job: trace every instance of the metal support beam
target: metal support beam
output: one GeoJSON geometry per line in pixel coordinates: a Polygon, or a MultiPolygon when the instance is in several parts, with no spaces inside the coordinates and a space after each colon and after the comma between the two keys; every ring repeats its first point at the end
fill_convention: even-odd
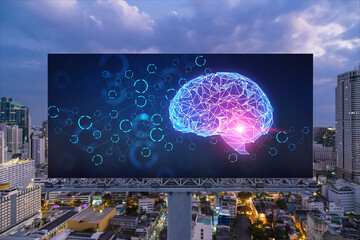
{"type": "Polygon", "coordinates": [[[64,179],[54,178],[56,179],[40,180],[35,179],[35,182],[44,183],[46,192],[57,191],[93,192],[101,192],[105,191],[114,192],[125,192],[123,191],[140,192],[146,191],[153,192],[209,192],[232,191],[246,191],[259,192],[263,191],[278,192],[309,191],[316,191],[317,185],[316,183],[312,183],[312,179],[306,178],[220,178],[128,178],[130,179],[120,178],[90,179],[80,179],[72,178],[64,179]]]}

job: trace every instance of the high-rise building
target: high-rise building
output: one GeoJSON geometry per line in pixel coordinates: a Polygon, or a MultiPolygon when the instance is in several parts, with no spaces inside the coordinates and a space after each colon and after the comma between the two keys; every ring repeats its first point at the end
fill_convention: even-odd
{"type": "Polygon", "coordinates": [[[3,154],[4,154],[3,162],[0,161],[0,164],[6,162],[8,160],[8,156],[9,152],[8,154],[7,139],[7,126],[6,122],[0,122],[0,131],[4,132],[3,133],[4,145],[3,152],[4,150],[3,154]]]}
{"type": "Polygon", "coordinates": [[[355,195],[354,194],[354,190],[350,188],[347,186],[337,184],[335,185],[322,185],[325,186],[322,192],[329,202],[330,201],[334,202],[343,208],[345,212],[351,212],[355,211],[354,199],[355,195]]]}
{"type": "Polygon", "coordinates": [[[29,139],[31,131],[31,122],[28,107],[25,106],[17,102],[14,102],[12,98],[8,97],[3,97],[1,98],[0,107],[1,111],[0,112],[0,122],[7,122],[8,125],[17,125],[24,130],[22,138],[22,142],[27,142],[29,139]]]}
{"type": "Polygon", "coordinates": [[[331,147],[325,147],[320,144],[314,144],[313,147],[313,159],[333,159],[334,157],[333,148],[331,147]]]}
{"type": "Polygon", "coordinates": [[[6,142],[7,140],[7,123],[5,122],[0,122],[0,131],[3,131],[4,133],[4,138],[6,142]]]}
{"type": "Polygon", "coordinates": [[[338,177],[356,181],[356,182],[360,182],[360,66],[358,69],[340,74],[338,75],[336,91],[336,145],[337,163],[338,177]]]}
{"type": "Polygon", "coordinates": [[[11,188],[18,187],[26,186],[31,183],[33,178],[35,178],[35,167],[34,160],[22,160],[14,159],[14,160],[6,162],[6,163],[0,165],[0,183],[9,183],[11,188]]]}
{"type": "Polygon", "coordinates": [[[23,223],[27,220],[32,220],[36,217],[41,217],[41,190],[39,185],[34,185],[29,187],[17,189],[13,188],[2,190],[0,190],[0,235],[9,230],[15,227],[20,223],[23,223]]]}
{"type": "Polygon", "coordinates": [[[6,97],[2,97],[1,99],[0,108],[1,106],[0,116],[0,120],[1,122],[5,122],[14,123],[15,121],[15,108],[12,103],[12,98],[6,97]]]}
{"type": "Polygon", "coordinates": [[[23,147],[21,151],[21,159],[29,159],[32,157],[29,155],[31,151],[30,151],[29,147],[30,149],[30,141],[25,143],[24,143],[23,147]]]}
{"type": "Polygon", "coordinates": [[[237,206],[237,200],[232,198],[226,200],[224,199],[222,200],[221,211],[224,212],[229,213],[231,219],[232,218],[236,218],[237,206]]]}
{"type": "Polygon", "coordinates": [[[195,240],[212,239],[212,220],[211,216],[204,215],[200,214],[202,215],[197,215],[195,221],[192,233],[192,239],[195,240]]]}
{"type": "Polygon", "coordinates": [[[314,127],[313,130],[313,141],[317,143],[318,144],[320,144],[325,147],[332,147],[334,150],[335,148],[335,138],[336,132],[334,128],[330,127],[314,127]]]}
{"type": "Polygon", "coordinates": [[[350,212],[355,211],[356,214],[360,214],[360,184],[358,183],[350,182],[346,181],[343,179],[338,179],[337,181],[336,179],[336,184],[323,184],[322,187],[322,194],[327,200],[332,201],[336,203],[340,206],[343,207],[345,212],[350,212]]]}
{"type": "Polygon", "coordinates": [[[35,164],[40,165],[45,163],[45,139],[43,138],[37,137],[33,137],[32,140],[32,157],[35,161],[35,164]]]}
{"type": "Polygon", "coordinates": [[[19,149],[21,149],[23,145],[22,142],[23,130],[16,125],[8,125],[7,128],[7,140],[8,150],[10,153],[11,151],[14,156],[14,154],[18,154],[22,151],[19,149]]]}
{"type": "Polygon", "coordinates": [[[148,214],[153,212],[155,203],[155,199],[153,198],[146,198],[144,199],[139,199],[138,202],[138,212],[140,213],[144,213],[148,214]]]}
{"type": "Polygon", "coordinates": [[[307,236],[309,240],[317,240],[324,239],[323,237],[324,233],[328,230],[328,224],[323,220],[318,212],[309,212],[307,215],[307,236]]]}
{"type": "Polygon", "coordinates": [[[41,133],[42,135],[45,139],[45,158],[49,157],[48,156],[48,120],[47,120],[43,122],[42,121],[41,133]]]}
{"type": "Polygon", "coordinates": [[[324,147],[323,145],[319,144],[314,144],[313,149],[313,161],[314,171],[320,173],[328,171],[333,171],[336,167],[336,160],[334,154],[333,148],[331,147],[324,147]]]}
{"type": "Polygon", "coordinates": [[[0,164],[1,164],[5,163],[6,159],[5,161],[5,135],[4,131],[0,131],[0,164]]]}

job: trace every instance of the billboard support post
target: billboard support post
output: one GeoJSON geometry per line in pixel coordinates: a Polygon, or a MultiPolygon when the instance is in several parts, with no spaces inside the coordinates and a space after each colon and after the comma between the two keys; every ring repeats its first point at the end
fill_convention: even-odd
{"type": "Polygon", "coordinates": [[[192,239],[192,232],[191,209],[191,202],[192,196],[190,192],[168,192],[168,223],[167,238],[174,240],[183,240],[192,239]]]}

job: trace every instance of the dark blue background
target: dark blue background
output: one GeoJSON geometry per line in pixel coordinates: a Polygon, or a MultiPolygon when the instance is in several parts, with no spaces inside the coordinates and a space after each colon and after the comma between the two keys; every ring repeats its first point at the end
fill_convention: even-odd
{"type": "MultiPolygon", "coordinates": [[[[59,106],[60,112],[57,118],[49,118],[49,177],[219,177],[223,178],[244,177],[312,177],[312,170],[311,133],[313,117],[313,59],[311,54],[202,54],[207,61],[204,67],[194,66],[194,60],[200,54],[139,54],[117,55],[89,54],[48,54],[48,106],[59,106]],[[237,72],[255,81],[267,95],[274,109],[274,127],[270,133],[271,139],[265,140],[265,135],[253,144],[246,145],[250,152],[256,152],[256,158],[252,160],[249,156],[240,155],[235,163],[229,161],[228,155],[235,152],[230,148],[228,153],[223,150],[228,147],[219,135],[215,137],[218,142],[215,146],[210,143],[210,138],[205,138],[192,134],[184,134],[174,130],[168,117],[168,109],[169,103],[163,95],[170,88],[179,89],[178,79],[185,76],[185,69],[188,65],[193,67],[191,72],[186,75],[187,81],[204,74],[205,68],[210,68],[212,73],[221,72],[237,72]],[[147,137],[139,140],[142,147],[149,146],[152,150],[152,156],[157,156],[153,163],[146,165],[150,158],[141,158],[138,147],[135,151],[135,156],[141,167],[133,163],[127,154],[124,162],[119,162],[119,154],[116,146],[112,155],[105,155],[108,144],[95,148],[111,137],[114,132],[120,135],[119,147],[125,149],[127,137],[118,129],[119,121],[114,120],[111,132],[104,131],[101,139],[95,141],[90,130],[80,131],[76,120],[82,115],[93,115],[95,110],[100,110],[103,117],[113,109],[119,111],[119,119],[131,119],[131,114],[136,110],[138,115],[143,112],[151,115],[157,112],[162,114],[164,118],[163,128],[166,140],[175,144],[171,152],[164,150],[164,142],[154,143],[147,137]],[[151,94],[157,97],[154,102],[141,109],[134,106],[134,99],[138,94],[134,91],[133,84],[138,79],[145,78],[148,74],[146,68],[149,64],[155,64],[160,75],[171,75],[171,81],[164,81],[160,76],[151,75],[146,79],[150,86],[144,96],[151,94]],[[109,100],[106,95],[110,88],[102,76],[105,69],[113,80],[117,77],[122,78],[120,86],[110,83],[110,87],[119,89],[121,97],[128,92],[132,97],[119,103],[109,100]],[[298,134],[283,144],[279,144],[274,137],[280,131],[287,131],[289,136],[298,134]],[[94,154],[102,154],[104,162],[97,166],[92,163],[91,159],[94,154]],[[169,72],[174,58],[180,59],[178,67],[180,74],[169,72]],[[268,155],[269,147],[276,146],[278,152],[275,157],[268,155]],[[70,143],[69,138],[72,134],[79,135],[79,142],[75,144],[70,143]],[[132,79],[124,78],[124,72],[130,68],[134,74],[132,79]],[[60,125],[65,133],[55,134],[55,127],[60,125]],[[296,151],[289,151],[288,143],[295,143],[296,151]],[[91,155],[85,151],[88,146],[94,146],[94,151],[91,155]],[[191,142],[196,143],[196,151],[188,150],[191,142]],[[72,119],[74,123],[70,126],[65,126],[65,119],[72,119]],[[79,116],[70,112],[73,107],[79,108],[79,116]],[[155,90],[152,85],[161,82],[161,90],[155,90]],[[304,126],[311,130],[307,135],[301,132],[304,126]],[[176,143],[176,138],[180,136],[185,140],[181,143],[176,143]],[[167,104],[164,109],[159,106],[164,100],[167,104]],[[290,127],[296,130],[292,133],[288,132],[290,127]]],[[[136,131],[142,130],[146,135],[152,129],[140,123],[129,133],[131,138],[135,138],[136,131]]],[[[105,126],[106,122],[97,125],[105,126]]]]}

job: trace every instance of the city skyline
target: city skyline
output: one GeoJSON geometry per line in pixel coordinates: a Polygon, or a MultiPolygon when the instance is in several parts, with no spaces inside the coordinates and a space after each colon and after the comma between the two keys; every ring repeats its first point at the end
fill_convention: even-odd
{"type": "Polygon", "coordinates": [[[41,9],[36,1],[29,2],[21,1],[1,1],[0,34],[1,49],[0,63],[2,67],[0,73],[0,95],[9,97],[29,107],[33,125],[39,126],[47,117],[47,53],[57,53],[144,52],[164,53],[171,52],[227,53],[231,52],[242,53],[314,53],[314,126],[335,126],[335,90],[337,75],[351,70],[360,62],[359,53],[359,1],[337,2],[332,1],[320,2],[277,2],[259,1],[254,3],[237,1],[215,2],[206,3],[202,1],[181,1],[174,3],[159,1],[144,2],[136,1],[100,1],[88,2],[75,0],[66,2],[58,1],[41,2],[41,9]]]}

